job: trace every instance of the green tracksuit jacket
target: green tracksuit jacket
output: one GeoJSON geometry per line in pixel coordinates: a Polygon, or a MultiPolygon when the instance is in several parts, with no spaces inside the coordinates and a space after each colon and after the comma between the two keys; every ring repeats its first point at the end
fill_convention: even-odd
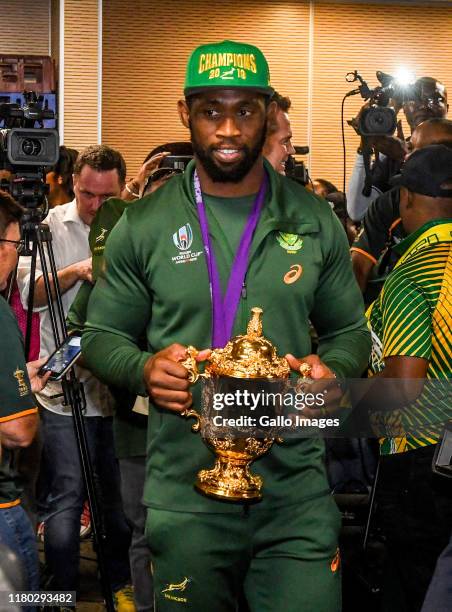
{"type": "MultiPolygon", "coordinates": [[[[90,298],[86,328],[82,341],[83,353],[94,374],[106,382],[144,395],[143,368],[148,357],[175,342],[203,348],[211,347],[211,307],[209,283],[193,189],[194,161],[182,176],[174,178],[156,192],[126,210],[108,239],[105,251],[106,271],[98,280],[90,298]],[[149,352],[139,351],[136,341],[145,329],[149,352]]],[[[366,366],[370,349],[370,337],[366,327],[362,298],[352,272],[347,240],[343,229],[327,202],[315,196],[296,183],[278,174],[265,162],[270,180],[269,193],[252,241],[246,282],[235,320],[234,334],[245,333],[251,306],[261,306],[264,311],[264,333],[276,346],[281,356],[289,352],[299,357],[311,353],[309,318],[319,334],[319,356],[342,378],[359,376],[366,366]],[[295,282],[287,283],[301,271],[301,275],[295,282]]],[[[147,471],[144,502],[151,507],[190,512],[240,512],[240,504],[230,504],[203,497],[193,487],[198,469],[212,466],[213,456],[198,435],[191,432],[191,421],[156,406],[151,406],[148,426],[147,471]]],[[[264,478],[263,501],[257,506],[266,509],[285,506],[327,493],[328,487],[323,462],[323,441],[291,439],[272,447],[269,453],[253,464],[253,471],[264,478]]],[[[220,275],[224,279],[229,273],[234,256],[224,248],[227,229],[211,222],[210,233],[220,275]]],[[[194,406],[200,407],[200,385],[193,388],[194,406]]]]}

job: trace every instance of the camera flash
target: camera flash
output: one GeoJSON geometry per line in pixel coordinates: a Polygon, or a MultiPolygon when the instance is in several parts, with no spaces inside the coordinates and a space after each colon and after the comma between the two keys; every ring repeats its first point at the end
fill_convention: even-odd
{"type": "Polygon", "coordinates": [[[406,86],[414,82],[415,78],[414,73],[410,70],[404,67],[400,67],[396,72],[394,76],[394,80],[401,86],[406,86]]]}

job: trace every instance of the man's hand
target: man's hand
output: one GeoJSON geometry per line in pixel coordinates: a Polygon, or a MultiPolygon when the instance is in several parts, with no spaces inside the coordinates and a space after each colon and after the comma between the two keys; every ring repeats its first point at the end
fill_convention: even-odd
{"type": "Polygon", "coordinates": [[[43,376],[39,376],[38,372],[41,367],[47,360],[47,358],[42,358],[38,360],[31,361],[26,364],[27,370],[31,385],[31,389],[33,393],[39,393],[46,385],[51,373],[50,371],[45,373],[43,376]]]}
{"type": "Polygon", "coordinates": [[[367,141],[374,150],[375,151],[383,154],[392,159],[400,162],[403,161],[408,152],[408,147],[405,141],[395,136],[389,135],[384,135],[382,136],[377,136],[367,137],[367,141]]]}
{"type": "Polygon", "coordinates": [[[330,416],[338,410],[340,402],[343,392],[336,380],[335,374],[317,355],[313,354],[307,356],[299,359],[290,354],[286,354],[286,358],[291,368],[299,374],[301,364],[308,364],[311,368],[310,377],[313,381],[306,390],[310,393],[316,394],[320,394],[324,397],[325,403],[321,409],[304,407],[303,411],[303,415],[309,418],[317,418],[320,416],[330,416]]]}
{"type": "MultiPolygon", "coordinates": [[[[87,259],[71,264],[62,269],[57,272],[59,287],[62,295],[71,288],[80,280],[86,280],[92,283],[92,258],[87,259]]],[[[47,306],[48,302],[46,289],[43,274],[36,281],[34,299],[34,307],[38,307],[47,306]]],[[[49,275],[52,295],[53,299],[56,299],[55,289],[52,277],[52,275],[49,275]]]]}
{"type": "Polygon", "coordinates": [[[73,264],[74,271],[77,275],[79,280],[86,280],[92,283],[92,259],[91,257],[73,264]]]}
{"type": "Polygon", "coordinates": [[[144,367],[143,377],[149,394],[153,401],[160,407],[176,412],[181,412],[189,408],[192,402],[192,396],[189,391],[188,370],[179,363],[186,357],[186,347],[179,344],[173,344],[149,358],[144,367]]]}
{"type": "Polygon", "coordinates": [[[131,200],[136,199],[137,196],[141,197],[147,180],[152,172],[158,168],[162,160],[171,153],[167,151],[154,155],[143,164],[135,177],[127,183],[128,189],[125,187],[121,194],[121,199],[128,201],[131,200]]]}
{"type": "Polygon", "coordinates": [[[152,172],[158,168],[162,160],[170,154],[170,152],[166,151],[157,154],[153,156],[146,162],[142,165],[135,179],[137,181],[140,183],[141,188],[143,188],[146,181],[152,172]]]}

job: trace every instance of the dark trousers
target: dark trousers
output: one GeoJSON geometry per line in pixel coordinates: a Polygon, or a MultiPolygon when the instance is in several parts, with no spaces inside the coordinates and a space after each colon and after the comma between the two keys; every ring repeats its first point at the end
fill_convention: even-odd
{"type": "Polygon", "coordinates": [[[416,612],[420,610],[439,555],[448,543],[452,527],[452,483],[447,479],[433,473],[431,467],[435,447],[433,445],[404,453],[381,457],[380,472],[377,493],[377,519],[386,540],[387,552],[386,575],[383,590],[383,603],[382,608],[384,612],[416,612]]]}
{"type": "Polygon", "coordinates": [[[422,612],[450,612],[452,609],[452,536],[449,543],[442,553],[437,562],[433,577],[428,590],[427,595],[422,608],[422,612]]]}
{"type": "MultiPolygon", "coordinates": [[[[42,416],[43,444],[43,459],[48,479],[47,512],[42,518],[45,522],[45,550],[46,562],[53,577],[52,582],[53,590],[76,590],[78,581],[80,518],[86,494],[72,418],[44,410],[42,416]]],[[[128,550],[130,543],[130,530],[126,522],[121,502],[119,470],[114,449],[112,427],[112,418],[90,417],[84,419],[88,447],[98,486],[98,495],[107,537],[105,543],[106,560],[113,590],[117,590],[130,582],[130,570],[128,556],[128,550]]]]}

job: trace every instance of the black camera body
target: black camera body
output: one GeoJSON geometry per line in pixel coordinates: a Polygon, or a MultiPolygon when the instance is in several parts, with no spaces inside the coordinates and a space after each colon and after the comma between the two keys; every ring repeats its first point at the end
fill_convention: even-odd
{"type": "MultiPolygon", "coordinates": [[[[300,184],[304,185],[308,184],[310,180],[308,170],[304,162],[296,159],[293,155],[289,155],[287,160],[285,164],[285,172],[286,176],[294,180],[300,184]]],[[[295,146],[295,155],[307,155],[309,152],[309,147],[305,146],[295,146]]]]}
{"type": "Polygon", "coordinates": [[[58,133],[55,129],[41,128],[12,128],[0,130],[0,162],[4,168],[11,170],[12,173],[20,172],[23,167],[37,167],[56,165],[59,155],[59,148],[58,133]]]}
{"type": "Polygon", "coordinates": [[[396,104],[401,106],[406,99],[411,99],[413,94],[411,86],[403,87],[397,84],[396,80],[390,75],[377,70],[376,74],[377,78],[380,83],[376,88],[370,89],[367,84],[358,73],[359,72],[355,71],[345,76],[348,82],[360,81],[360,86],[355,90],[353,90],[346,95],[353,95],[359,93],[365,100],[370,99],[372,104],[361,113],[358,123],[355,127],[360,135],[365,137],[374,136],[391,135],[395,132],[397,125],[396,111],[390,106],[391,100],[396,104]]]}
{"type": "Polygon", "coordinates": [[[56,165],[59,157],[59,139],[57,130],[43,127],[45,120],[54,119],[54,112],[42,104],[42,96],[38,97],[35,92],[24,92],[25,103],[22,107],[15,103],[6,103],[0,104],[0,120],[2,129],[0,129],[0,169],[7,170],[13,174],[12,180],[2,180],[0,187],[8,192],[24,207],[31,212],[25,215],[25,220],[42,219],[47,213],[47,207],[46,196],[48,192],[48,187],[45,182],[45,167],[56,165]],[[37,214],[31,214],[32,209],[37,214]]]}

